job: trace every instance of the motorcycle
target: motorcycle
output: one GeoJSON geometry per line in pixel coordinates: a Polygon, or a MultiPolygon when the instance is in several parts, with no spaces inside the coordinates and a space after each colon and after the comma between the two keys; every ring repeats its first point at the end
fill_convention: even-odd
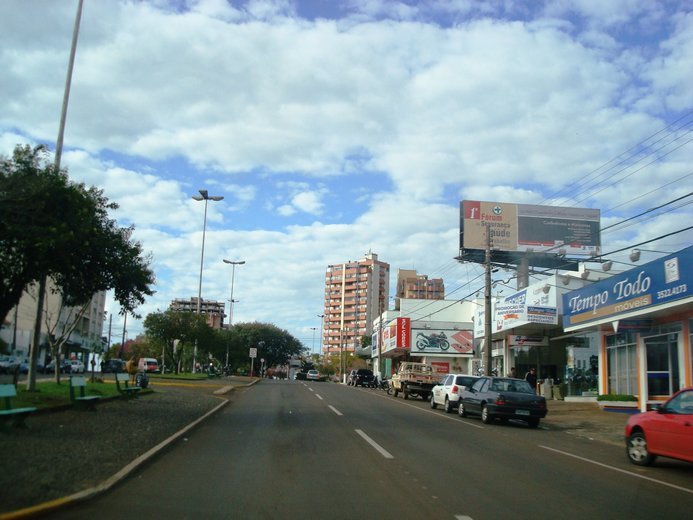
{"type": "Polygon", "coordinates": [[[444,351],[449,350],[450,344],[444,332],[438,334],[434,333],[427,337],[423,332],[418,332],[416,340],[416,348],[422,351],[428,349],[438,349],[444,351]]]}

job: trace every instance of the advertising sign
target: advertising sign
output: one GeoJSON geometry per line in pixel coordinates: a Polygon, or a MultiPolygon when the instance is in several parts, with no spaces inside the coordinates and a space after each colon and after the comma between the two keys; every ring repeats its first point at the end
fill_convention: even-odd
{"type": "Polygon", "coordinates": [[[646,311],[681,300],[693,298],[693,246],[644,265],[563,295],[564,314],[563,325],[566,331],[579,329],[584,326],[604,323],[638,315],[642,311],[646,311]]]}
{"type": "Polygon", "coordinates": [[[417,329],[412,329],[413,345],[410,354],[472,354],[473,350],[473,331],[469,330],[417,329]]]}
{"type": "MultiPolygon", "coordinates": [[[[491,326],[492,334],[530,323],[551,324],[558,324],[556,288],[550,285],[536,284],[503,298],[493,298],[492,303],[492,317],[491,326]]],[[[479,304],[475,310],[474,329],[475,338],[484,337],[485,313],[483,300],[476,300],[479,304]]]]}
{"type": "Polygon", "coordinates": [[[484,250],[487,245],[486,232],[490,230],[492,250],[504,251],[529,251],[568,255],[598,254],[600,250],[600,211],[596,209],[488,202],[466,200],[461,202],[460,214],[461,218],[461,249],[484,250]]]}
{"type": "Polygon", "coordinates": [[[397,350],[410,349],[411,345],[411,322],[410,318],[398,318],[388,324],[383,331],[383,353],[397,350]]]}

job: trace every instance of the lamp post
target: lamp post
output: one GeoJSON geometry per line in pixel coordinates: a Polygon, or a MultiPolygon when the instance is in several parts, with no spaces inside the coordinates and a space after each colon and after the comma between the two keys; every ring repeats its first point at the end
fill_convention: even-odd
{"type": "MultiPolygon", "coordinates": [[[[201,301],[202,279],[204,259],[204,251],[206,231],[206,226],[208,202],[210,200],[215,201],[219,201],[223,200],[224,196],[209,196],[207,190],[199,190],[200,195],[191,196],[196,201],[204,201],[204,214],[203,229],[201,253],[200,269],[198,290],[197,307],[197,314],[201,315],[201,301]]],[[[196,370],[197,343],[196,339],[193,355],[193,374],[196,370]]]]}
{"type": "Polygon", "coordinates": [[[320,325],[321,334],[320,339],[321,337],[320,346],[320,352],[322,353],[323,348],[324,330],[323,331],[324,325],[324,320],[325,314],[320,314],[316,316],[320,318],[321,318],[321,327],[320,325]]]}
{"type": "Polygon", "coordinates": [[[312,336],[312,340],[311,355],[314,354],[315,338],[315,332],[317,329],[317,327],[311,327],[311,329],[313,332],[312,336]]]}
{"type": "MultiPolygon", "coordinates": [[[[232,273],[231,288],[229,312],[229,331],[232,325],[233,315],[233,304],[236,302],[233,298],[234,289],[235,271],[235,266],[245,264],[245,261],[234,261],[223,259],[224,263],[232,265],[232,273]]],[[[229,347],[227,342],[226,360],[226,364],[228,367],[229,347]]]]}

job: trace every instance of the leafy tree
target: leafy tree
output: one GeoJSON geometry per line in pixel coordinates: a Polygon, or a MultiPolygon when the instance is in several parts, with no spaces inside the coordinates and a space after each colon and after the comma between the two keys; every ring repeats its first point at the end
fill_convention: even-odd
{"type": "Polygon", "coordinates": [[[250,347],[258,348],[257,358],[254,365],[259,367],[260,359],[265,358],[265,366],[285,365],[291,357],[301,355],[303,348],[301,342],[287,331],[279,328],[271,324],[254,322],[256,323],[236,323],[232,328],[236,330],[238,335],[237,348],[242,349],[242,356],[248,359],[250,347]]]}
{"type": "Polygon", "coordinates": [[[164,312],[152,313],[145,318],[144,325],[145,332],[152,345],[164,349],[164,361],[167,367],[172,367],[176,374],[178,374],[186,349],[192,349],[196,341],[209,337],[207,329],[212,330],[206,323],[204,317],[192,312],[181,312],[169,310],[164,312]]]}
{"type": "MultiPolygon", "coordinates": [[[[152,291],[150,287],[154,282],[154,275],[149,266],[150,258],[143,256],[141,245],[131,240],[133,228],[120,228],[108,215],[111,210],[117,209],[117,204],[109,202],[97,188],[69,182],[66,170],[58,170],[49,162],[47,149],[43,146],[32,147],[17,145],[11,159],[0,159],[0,287],[0,316],[3,320],[11,308],[18,304],[23,291],[32,284],[38,283],[38,315],[41,311],[48,278],[53,282],[53,291],[60,294],[62,305],[79,308],[87,304],[95,293],[112,289],[123,311],[132,313],[152,291]]],[[[67,324],[64,334],[52,341],[51,347],[55,356],[69,336],[70,328],[67,324]]],[[[32,348],[31,365],[27,387],[32,391],[35,387],[35,368],[36,349],[32,348]]],[[[76,322],[84,313],[77,311],[73,317],[76,322]]],[[[55,374],[59,381],[59,370],[55,374]]]]}

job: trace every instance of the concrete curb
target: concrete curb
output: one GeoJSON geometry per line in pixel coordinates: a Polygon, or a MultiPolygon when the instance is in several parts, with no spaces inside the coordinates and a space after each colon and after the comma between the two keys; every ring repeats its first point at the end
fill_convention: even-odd
{"type": "MultiPolygon", "coordinates": [[[[83,501],[87,500],[107,491],[131,474],[136,468],[153,457],[202,422],[222,409],[229,401],[225,399],[220,404],[132,461],[104,482],[98,485],[73,494],[68,496],[35,505],[27,508],[0,514],[0,520],[11,520],[29,518],[39,514],[43,514],[83,501]]],[[[235,387],[230,386],[226,393],[235,387]]],[[[241,386],[250,386],[256,382],[241,386]]]]}

